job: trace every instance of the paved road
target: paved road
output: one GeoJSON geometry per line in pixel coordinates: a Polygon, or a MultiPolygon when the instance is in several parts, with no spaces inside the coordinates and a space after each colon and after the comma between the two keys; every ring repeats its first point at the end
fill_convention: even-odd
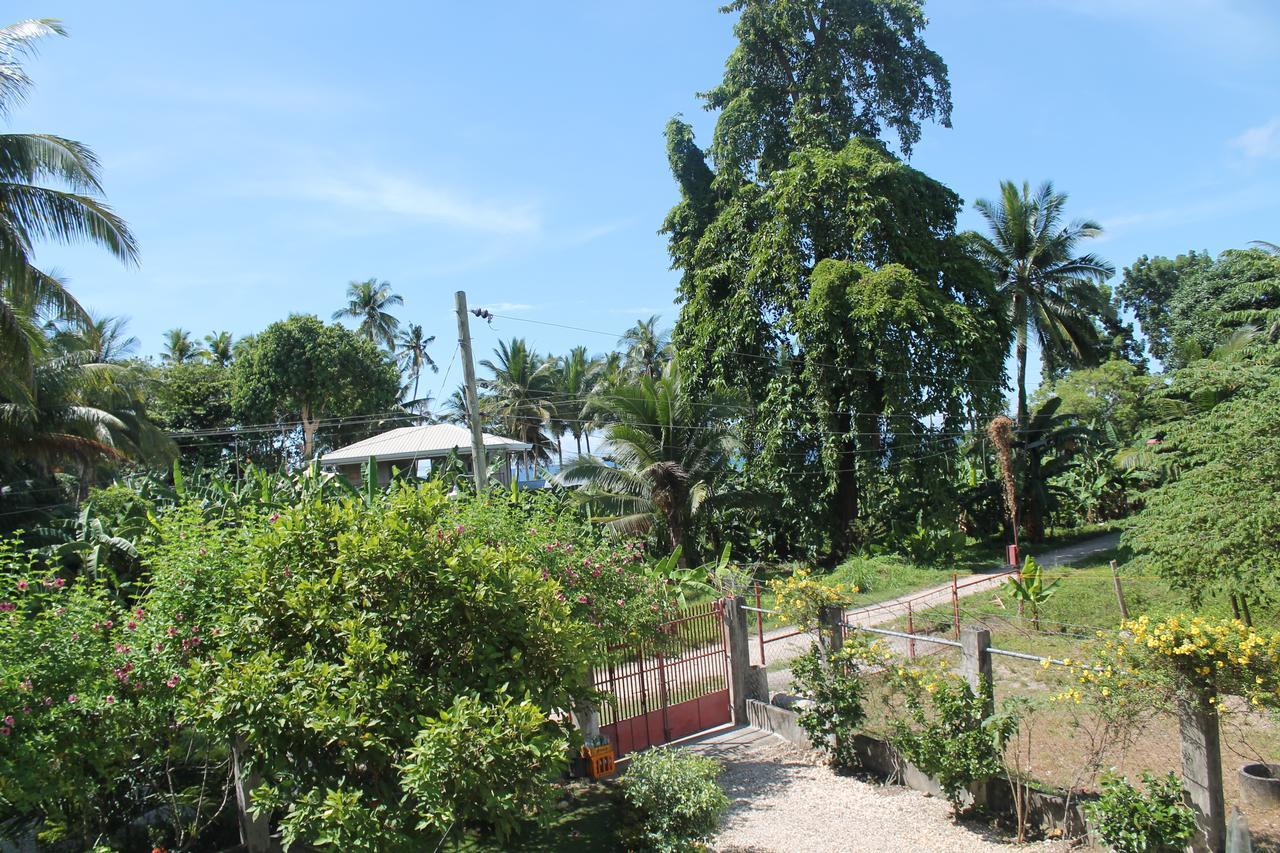
{"type": "MultiPolygon", "coordinates": [[[[906,617],[909,603],[915,612],[950,604],[952,586],[949,582],[933,588],[915,592],[877,604],[846,611],[845,617],[848,624],[866,627],[878,627],[906,617]]],[[[1033,555],[1043,569],[1076,563],[1117,547],[1119,540],[1119,533],[1111,533],[1033,555]]],[[[798,657],[810,648],[812,637],[806,634],[787,637],[794,629],[780,628],[766,631],[765,661],[771,666],[798,657]]],[[[1006,566],[1000,565],[981,572],[957,578],[958,596],[965,597],[991,590],[1005,583],[1008,575],[1006,566]]],[[[778,689],[789,680],[789,672],[770,672],[770,689],[778,689]]],[[[760,646],[752,634],[751,659],[753,664],[760,664],[760,646]]],[[[905,652],[906,640],[893,640],[890,645],[903,647],[898,650],[905,652]]]]}

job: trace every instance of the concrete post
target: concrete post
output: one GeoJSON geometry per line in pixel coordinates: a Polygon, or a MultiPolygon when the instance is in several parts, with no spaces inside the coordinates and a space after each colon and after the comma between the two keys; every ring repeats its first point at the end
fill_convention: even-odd
{"type": "Polygon", "coordinates": [[[829,655],[835,654],[842,648],[844,636],[844,610],[842,606],[836,605],[823,605],[819,614],[821,642],[829,655]]]}
{"type": "Polygon", "coordinates": [[[1218,714],[1215,707],[1199,696],[1188,696],[1181,699],[1178,709],[1182,756],[1182,776],[1188,802],[1195,814],[1198,831],[1193,843],[1194,850],[1222,853],[1225,844],[1226,826],[1225,808],[1221,770],[1221,750],[1218,714]]]}
{"type": "Polygon", "coordinates": [[[983,715],[989,718],[994,712],[994,702],[992,657],[989,651],[991,640],[990,630],[980,627],[971,625],[965,627],[961,636],[962,670],[975,695],[981,695],[986,689],[987,700],[983,715]]]}
{"type": "Polygon", "coordinates": [[[738,596],[722,598],[723,608],[723,617],[727,640],[726,653],[728,657],[730,698],[732,719],[735,725],[747,725],[748,673],[750,666],[750,657],[747,616],[744,597],[738,596]]]}
{"type": "Polygon", "coordinates": [[[251,791],[262,781],[257,773],[248,772],[243,768],[242,757],[245,746],[243,739],[237,737],[232,746],[233,773],[237,804],[240,839],[247,853],[267,853],[271,850],[269,814],[253,817],[248,813],[251,802],[251,791]]]}

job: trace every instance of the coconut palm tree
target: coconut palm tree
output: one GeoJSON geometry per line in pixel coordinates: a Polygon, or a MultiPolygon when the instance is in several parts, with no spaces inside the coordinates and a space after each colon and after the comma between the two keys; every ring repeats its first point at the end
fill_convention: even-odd
{"type": "Polygon", "coordinates": [[[334,312],[332,316],[335,320],[347,317],[359,320],[358,332],[375,343],[394,351],[399,323],[398,319],[386,310],[389,306],[403,305],[403,298],[392,291],[390,283],[385,281],[379,282],[375,277],[366,280],[350,282],[347,289],[348,303],[346,307],[334,312]]]}
{"type": "Polygon", "coordinates": [[[206,346],[205,351],[207,360],[212,364],[221,367],[228,367],[234,361],[234,342],[231,334],[228,330],[205,335],[204,339],[206,346]]]}
{"type": "Polygon", "coordinates": [[[135,353],[139,345],[139,339],[127,333],[128,318],[115,316],[94,317],[91,313],[86,324],[68,324],[58,329],[54,336],[54,340],[60,349],[66,352],[87,352],[93,363],[115,363],[123,361],[135,353]]]}
{"type": "Polygon", "coordinates": [[[1026,366],[1029,340],[1034,334],[1044,352],[1050,352],[1063,359],[1088,363],[1095,355],[1098,343],[1093,319],[1105,310],[1105,300],[1096,283],[1114,275],[1114,266],[1092,254],[1076,254],[1079,241],[1102,234],[1102,227],[1093,221],[1075,221],[1063,227],[1062,222],[1067,195],[1055,192],[1051,182],[1044,182],[1033,195],[1026,181],[1020,188],[1011,181],[1003,181],[999,201],[979,200],[974,204],[988,224],[990,235],[974,235],[973,243],[981,259],[996,278],[997,285],[1007,299],[1017,362],[1017,425],[1027,426],[1026,366]]]}
{"type": "Polygon", "coordinates": [[[162,362],[171,365],[183,364],[196,361],[207,356],[207,352],[197,346],[191,337],[191,332],[181,328],[174,328],[166,331],[164,346],[161,355],[162,362]]]}
{"type": "Polygon", "coordinates": [[[678,362],[671,361],[657,380],[644,375],[631,384],[615,388],[595,401],[594,408],[608,416],[604,431],[609,450],[608,460],[587,456],[571,461],[560,476],[565,483],[582,485],[579,495],[598,511],[597,518],[625,533],[641,533],[657,528],[671,550],[681,547],[681,564],[697,563],[695,531],[712,510],[741,502],[746,496],[723,488],[739,446],[729,423],[742,406],[734,396],[716,393],[694,400],[691,388],[685,384],[678,362]]]}
{"type": "MultiPolygon", "coordinates": [[[[15,387],[28,385],[43,336],[32,318],[88,321],[87,315],[59,278],[36,267],[31,258],[37,244],[46,240],[67,243],[86,241],[98,244],[126,263],[137,262],[137,245],[125,222],[102,200],[99,163],[90,149],[81,143],[50,134],[0,133],[0,375],[10,397],[15,387]]],[[[59,21],[50,19],[24,21],[0,28],[0,117],[7,117],[24,99],[33,84],[22,67],[22,60],[31,56],[35,41],[51,35],[66,35],[59,21]]]]}
{"type": "Polygon", "coordinates": [[[638,321],[633,327],[625,332],[618,342],[624,356],[624,367],[633,377],[646,376],[655,380],[661,377],[665,365],[671,358],[670,331],[659,331],[657,325],[660,319],[659,315],[653,315],[647,320],[638,321]]]}
{"type": "Polygon", "coordinates": [[[95,361],[91,350],[56,351],[41,360],[33,369],[33,391],[31,403],[0,402],[0,461],[23,465],[42,477],[71,461],[80,469],[80,494],[83,499],[94,482],[96,467],[104,461],[129,459],[159,461],[173,457],[174,443],[149,421],[145,407],[145,395],[133,372],[123,365],[95,361]]]}
{"type": "Polygon", "coordinates": [[[412,401],[417,402],[420,375],[424,367],[429,367],[433,373],[438,372],[438,367],[427,352],[427,347],[434,342],[436,336],[425,336],[422,326],[418,324],[410,324],[406,330],[400,334],[398,341],[399,347],[399,354],[398,358],[401,370],[412,378],[413,384],[412,401]]]}
{"type": "Polygon", "coordinates": [[[481,382],[482,387],[489,392],[490,414],[508,436],[531,445],[533,458],[544,463],[550,460],[550,442],[544,430],[555,416],[552,400],[553,388],[551,382],[554,362],[543,358],[529,347],[522,338],[513,338],[510,342],[500,341],[495,360],[484,360],[479,364],[493,373],[492,377],[481,382]]]}
{"type": "Polygon", "coordinates": [[[578,456],[582,455],[582,441],[584,434],[588,434],[590,427],[589,397],[595,389],[602,361],[588,356],[586,347],[578,346],[559,359],[556,374],[557,410],[558,418],[575,440],[578,456]]]}

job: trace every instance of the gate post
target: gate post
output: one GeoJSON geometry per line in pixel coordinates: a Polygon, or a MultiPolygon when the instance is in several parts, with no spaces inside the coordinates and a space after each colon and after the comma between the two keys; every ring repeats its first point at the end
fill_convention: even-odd
{"type": "Polygon", "coordinates": [[[828,656],[840,651],[843,645],[844,635],[844,608],[840,605],[822,605],[819,615],[819,623],[820,639],[828,656]]]}
{"type": "Polygon", "coordinates": [[[982,696],[985,689],[987,700],[983,716],[990,717],[994,712],[992,657],[989,650],[991,643],[990,630],[971,625],[966,626],[961,636],[962,667],[965,676],[975,696],[982,696]]]}
{"type": "Polygon", "coordinates": [[[728,661],[730,700],[732,720],[735,725],[742,725],[747,723],[747,694],[748,672],[750,668],[750,657],[747,622],[744,598],[740,596],[723,598],[722,616],[727,640],[726,654],[728,661]]]}
{"type": "Polygon", "coordinates": [[[1225,848],[1225,809],[1221,769],[1221,751],[1218,713],[1205,697],[1197,695],[1184,695],[1179,698],[1178,711],[1182,757],[1182,778],[1188,804],[1195,814],[1197,830],[1192,847],[1197,851],[1209,851],[1219,853],[1225,848]]]}

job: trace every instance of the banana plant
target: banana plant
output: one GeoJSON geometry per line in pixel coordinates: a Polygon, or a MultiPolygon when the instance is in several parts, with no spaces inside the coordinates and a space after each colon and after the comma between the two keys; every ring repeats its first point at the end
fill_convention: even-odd
{"type": "Polygon", "coordinates": [[[1032,625],[1035,630],[1039,631],[1039,608],[1052,597],[1061,581],[1057,580],[1045,585],[1043,572],[1032,556],[1028,556],[1019,577],[1009,578],[1008,585],[1010,594],[1021,603],[1030,606],[1032,617],[1032,625]]]}
{"type": "Polygon", "coordinates": [[[102,520],[94,514],[93,503],[84,504],[77,516],[57,521],[33,532],[50,543],[38,550],[49,560],[72,564],[78,563],[81,571],[93,578],[107,580],[118,593],[130,584],[132,571],[137,567],[139,553],[133,541],[145,531],[145,521],[137,519],[126,520],[113,531],[108,531],[102,520]]]}

